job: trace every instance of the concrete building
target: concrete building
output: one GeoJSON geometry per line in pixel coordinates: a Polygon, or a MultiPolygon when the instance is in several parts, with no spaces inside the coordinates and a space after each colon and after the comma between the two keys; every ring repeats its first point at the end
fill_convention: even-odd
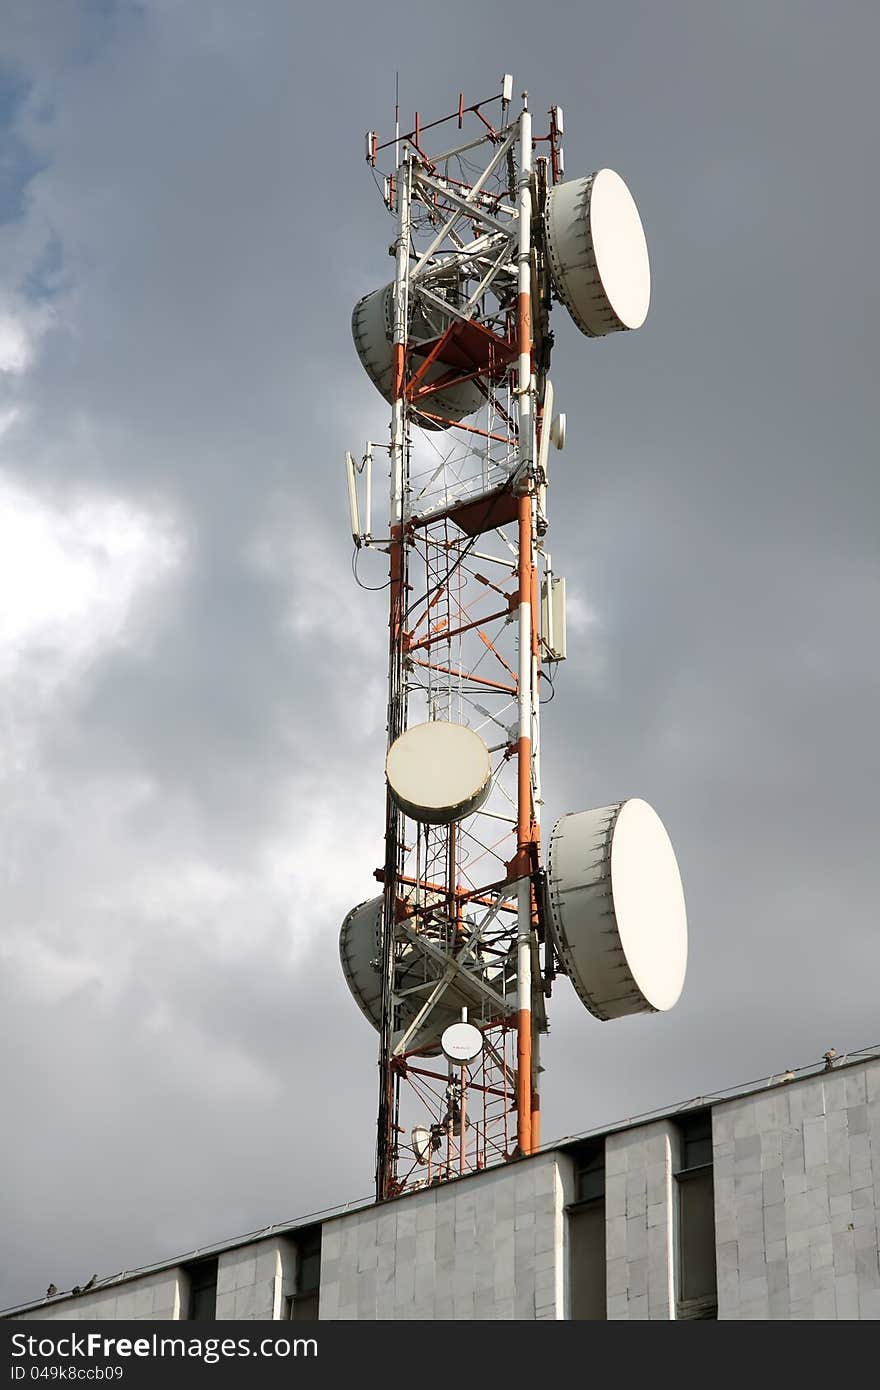
{"type": "Polygon", "coordinates": [[[5,1312],[7,1318],[52,1320],[471,1319],[880,1319],[880,1054],[866,1052],[723,1094],[700,1098],[673,1111],[628,1122],[602,1133],[566,1140],[525,1160],[408,1194],[393,1202],[345,1210],[256,1234],[144,1270],[115,1276],[82,1293],[65,1293],[5,1312]]]}

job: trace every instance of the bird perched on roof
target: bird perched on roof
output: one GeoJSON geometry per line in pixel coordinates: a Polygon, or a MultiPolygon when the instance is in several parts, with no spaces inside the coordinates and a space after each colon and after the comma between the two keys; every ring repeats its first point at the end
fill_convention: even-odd
{"type": "Polygon", "coordinates": [[[81,1286],[75,1285],[71,1290],[71,1294],[76,1295],[80,1294],[82,1291],[81,1286]]]}
{"type": "Polygon", "coordinates": [[[834,1063],[839,1057],[839,1053],[832,1047],[827,1050],[823,1055],[825,1062],[825,1070],[829,1070],[833,1069],[834,1063]]]}
{"type": "Polygon", "coordinates": [[[97,1282],[97,1275],[93,1274],[86,1284],[82,1288],[83,1292],[87,1291],[93,1288],[97,1282]]]}
{"type": "Polygon", "coordinates": [[[51,1297],[55,1296],[58,1292],[57,1287],[53,1282],[48,1286],[46,1296],[51,1297]]]}
{"type": "Polygon", "coordinates": [[[793,1080],[795,1077],[795,1072],[790,1068],[777,1075],[774,1075],[771,1079],[771,1084],[776,1084],[793,1080]]]}

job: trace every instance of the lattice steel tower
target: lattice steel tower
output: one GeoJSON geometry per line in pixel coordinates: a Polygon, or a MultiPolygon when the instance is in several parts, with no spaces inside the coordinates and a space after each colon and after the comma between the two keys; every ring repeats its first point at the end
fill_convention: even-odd
{"type": "Polygon", "coordinates": [[[424,125],[417,113],[412,129],[383,143],[369,132],[366,156],[396,221],[394,280],[358,301],[352,331],[362,364],[391,407],[390,439],[368,443],[360,460],[345,456],[354,545],[388,551],[389,605],[385,852],[379,894],[348,913],[339,939],[343,969],[356,1000],[381,1037],[376,1179],[378,1199],[533,1152],[540,1140],[539,1045],[554,975],[567,973],[587,1007],[600,1019],[672,1006],[683,984],[686,953],[684,903],[674,855],[662,825],[644,801],[629,801],[563,818],[554,829],[545,872],[541,836],[540,706],[565,649],[565,588],[547,550],[548,451],[565,443],[565,417],[552,414],[550,303],[557,298],[590,338],[640,326],[647,313],[651,280],[641,221],[625,183],[610,170],[563,182],[561,108],[551,108],[547,133],[535,135],[526,95],[514,110],[512,77],[505,77],[501,94],[424,125]],[[372,534],[374,457],[388,459],[388,519],[372,534]]]}

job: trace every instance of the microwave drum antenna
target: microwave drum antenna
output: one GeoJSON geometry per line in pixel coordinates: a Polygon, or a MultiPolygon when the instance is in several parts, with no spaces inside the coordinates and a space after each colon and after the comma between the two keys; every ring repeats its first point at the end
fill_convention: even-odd
{"type": "MultiPolygon", "coordinates": [[[[363,297],[355,306],[352,316],[352,335],[360,361],[377,390],[391,404],[393,397],[393,370],[394,286],[390,284],[363,297]]],[[[434,391],[427,397],[426,411],[458,421],[476,412],[485,401],[485,394],[473,379],[462,382],[453,382],[434,391]]],[[[419,305],[410,315],[409,339],[411,344],[416,337],[427,342],[441,337],[452,321],[451,315],[433,307],[424,309],[419,305]]],[[[428,369],[424,377],[425,384],[430,385],[449,373],[449,367],[437,360],[428,369]]],[[[420,414],[416,404],[414,410],[419,425],[424,429],[441,430],[445,428],[442,422],[420,414]]]]}
{"type": "Polygon", "coordinates": [[[678,867],[670,839],[657,813],[643,800],[631,799],[610,806],[562,816],[551,835],[548,879],[551,925],[556,944],[574,988],[587,1009],[600,1021],[669,1009],[677,1002],[684,984],[687,959],[687,927],[685,901],[678,867]]]}
{"type": "Polygon", "coordinates": [[[601,169],[590,176],[555,185],[548,194],[545,213],[545,231],[554,287],[578,328],[588,337],[600,337],[610,333],[640,328],[647,317],[650,299],[650,266],[642,221],[631,193],[620,175],[609,169],[601,169]]]}
{"type": "MultiPolygon", "coordinates": [[[[378,1032],[382,1022],[381,930],[384,902],[382,895],[356,906],[346,915],[340,931],[339,950],[343,973],[352,995],[367,1020],[378,1032]]],[[[463,970],[456,973],[422,1025],[408,1042],[407,1051],[432,1056],[440,1054],[442,1033],[451,1025],[460,1023],[463,1007],[477,1014],[483,1008],[483,994],[473,974],[463,970]]],[[[418,939],[410,938],[398,958],[398,986],[402,996],[397,1024],[399,1033],[411,1024],[437,978],[437,970],[430,952],[421,948],[418,939]]],[[[511,964],[476,966],[476,973],[499,992],[509,993],[515,979],[511,964]]]]}
{"type": "Polygon", "coordinates": [[[413,725],[395,740],[388,752],[386,760],[386,776],[391,796],[402,811],[419,822],[429,824],[449,824],[473,813],[486,801],[491,789],[491,765],[488,747],[480,735],[465,725],[437,720],[413,725]]]}

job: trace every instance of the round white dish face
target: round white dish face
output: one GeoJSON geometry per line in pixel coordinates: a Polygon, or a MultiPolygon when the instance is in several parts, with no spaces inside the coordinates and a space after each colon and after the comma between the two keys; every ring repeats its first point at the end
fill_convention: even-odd
{"type": "Polygon", "coordinates": [[[489,750],[483,739],[467,726],[439,720],[411,726],[391,745],[386,760],[386,775],[390,792],[397,806],[415,820],[430,824],[448,824],[470,814],[483,804],[491,789],[491,770],[489,750]]]}
{"type": "Polygon", "coordinates": [[[468,1022],[462,1021],[451,1025],[445,1029],[441,1037],[441,1047],[444,1055],[451,1064],[458,1065],[470,1063],[480,1055],[483,1045],[483,1039],[480,1030],[468,1022]]]}
{"type": "Polygon", "coordinates": [[[588,336],[604,336],[612,332],[637,329],[645,322],[650,304],[651,278],[647,245],[638,209],[627,185],[614,170],[602,169],[588,177],[557,185],[548,195],[545,224],[553,280],[558,293],[578,327],[588,336]]]}
{"type": "Polygon", "coordinates": [[[683,988],[687,962],[687,924],[685,900],[678,865],[669,837],[657,813],[644,800],[632,799],[607,807],[562,817],[552,832],[548,879],[552,924],[559,949],[576,991],[592,1014],[603,1020],[645,1012],[667,1010],[677,1002],[683,988]]]}

